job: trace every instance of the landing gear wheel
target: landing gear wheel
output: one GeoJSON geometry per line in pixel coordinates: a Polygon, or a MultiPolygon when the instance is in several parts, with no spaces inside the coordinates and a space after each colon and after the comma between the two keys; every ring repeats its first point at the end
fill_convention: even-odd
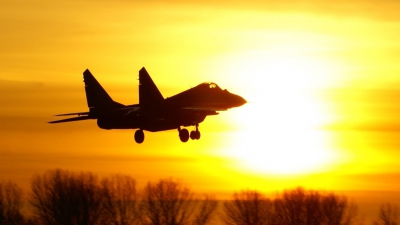
{"type": "Polygon", "coordinates": [[[190,138],[193,140],[199,140],[201,135],[200,136],[200,131],[198,131],[194,130],[190,132],[190,138]]]}
{"type": "Polygon", "coordinates": [[[179,130],[179,137],[182,142],[187,142],[189,138],[189,133],[187,129],[183,129],[179,130]]]}
{"type": "Polygon", "coordinates": [[[198,140],[200,139],[201,135],[201,134],[199,130],[195,131],[195,139],[198,140]]]}
{"type": "Polygon", "coordinates": [[[136,130],[135,134],[134,136],[135,140],[138,144],[143,143],[145,136],[144,138],[144,134],[143,130],[136,130]]]}
{"type": "Polygon", "coordinates": [[[193,140],[197,139],[196,138],[196,131],[191,131],[190,134],[190,138],[193,140]]]}

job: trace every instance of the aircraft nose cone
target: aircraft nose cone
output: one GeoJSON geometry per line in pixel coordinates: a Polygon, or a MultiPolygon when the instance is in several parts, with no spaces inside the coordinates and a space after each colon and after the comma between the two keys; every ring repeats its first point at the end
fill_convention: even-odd
{"type": "Polygon", "coordinates": [[[238,103],[239,101],[239,106],[241,106],[247,103],[247,102],[243,97],[239,96],[238,95],[239,98],[238,103]]]}
{"type": "Polygon", "coordinates": [[[235,96],[234,103],[236,108],[237,107],[238,107],[243,105],[247,103],[247,102],[243,97],[236,95],[235,96]]]}

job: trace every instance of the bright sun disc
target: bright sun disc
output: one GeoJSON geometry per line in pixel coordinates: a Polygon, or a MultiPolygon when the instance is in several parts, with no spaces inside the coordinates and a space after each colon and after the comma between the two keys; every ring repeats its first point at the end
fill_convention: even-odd
{"type": "Polygon", "coordinates": [[[321,74],[329,65],[318,59],[289,52],[283,55],[272,52],[252,51],[253,52],[241,53],[236,60],[242,63],[233,63],[228,73],[231,75],[236,73],[247,74],[243,84],[250,88],[242,95],[250,102],[242,107],[231,112],[229,119],[237,122],[241,128],[229,139],[230,145],[226,153],[230,157],[235,159],[239,166],[254,173],[283,174],[301,174],[325,171],[335,159],[335,155],[328,146],[327,132],[317,128],[328,121],[328,115],[323,109],[316,95],[317,89],[325,85],[328,80],[321,78],[321,74]]]}
{"type": "Polygon", "coordinates": [[[232,134],[228,154],[235,159],[240,166],[255,173],[282,174],[299,174],[317,172],[322,170],[335,158],[332,152],[325,147],[327,139],[326,135],[322,130],[314,129],[308,123],[317,118],[315,114],[306,114],[308,110],[312,111],[311,106],[302,112],[311,117],[296,122],[294,119],[287,120],[285,117],[296,111],[296,106],[285,115],[278,115],[279,112],[273,110],[268,113],[268,106],[256,106],[256,104],[249,103],[246,109],[238,111],[233,116],[243,123],[241,129],[232,134]]]}

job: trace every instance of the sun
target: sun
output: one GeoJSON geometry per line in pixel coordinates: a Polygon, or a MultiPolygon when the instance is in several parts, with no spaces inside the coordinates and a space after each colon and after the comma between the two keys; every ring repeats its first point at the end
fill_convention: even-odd
{"type": "Polygon", "coordinates": [[[225,72],[231,76],[244,76],[241,82],[243,96],[249,101],[247,105],[229,112],[229,120],[237,123],[238,129],[231,133],[228,141],[229,145],[224,154],[235,161],[237,167],[241,170],[246,170],[253,173],[283,175],[291,175],[322,172],[328,169],[334,163],[338,156],[329,145],[329,136],[327,132],[319,128],[329,121],[329,114],[324,107],[323,102],[318,97],[318,91],[332,82],[326,71],[333,71],[335,67],[327,61],[293,50],[286,45],[281,48],[276,46],[273,50],[244,51],[230,57],[230,69],[225,72]]]}
{"type": "Polygon", "coordinates": [[[268,101],[256,100],[250,103],[242,109],[232,113],[232,117],[235,118],[236,122],[240,122],[240,126],[230,137],[229,146],[226,154],[234,159],[240,169],[244,169],[254,173],[265,174],[288,175],[324,172],[337,156],[329,147],[329,137],[326,131],[318,129],[318,123],[324,119],[319,110],[312,102],[309,102],[300,95],[296,96],[287,96],[279,101],[268,101]],[[291,105],[285,105],[285,101],[294,101],[298,103],[291,105]]]}
{"type": "Polygon", "coordinates": [[[323,172],[336,156],[326,145],[328,138],[324,132],[314,128],[307,122],[313,122],[308,119],[295,123],[285,118],[287,116],[291,117],[290,112],[285,115],[274,115],[265,111],[266,107],[257,107],[250,104],[247,109],[232,115],[242,122],[242,127],[231,135],[226,154],[235,160],[238,167],[253,173],[263,174],[284,175],[293,175],[323,172]],[[245,122],[252,125],[243,125],[245,122]],[[265,112],[264,114],[259,112],[265,112]],[[251,116],[245,116],[250,114],[251,116]]]}

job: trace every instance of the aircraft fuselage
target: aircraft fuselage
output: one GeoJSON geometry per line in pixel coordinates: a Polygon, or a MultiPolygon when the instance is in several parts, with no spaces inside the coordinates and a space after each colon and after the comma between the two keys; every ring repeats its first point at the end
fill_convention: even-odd
{"type": "Polygon", "coordinates": [[[204,121],[206,116],[219,114],[215,110],[226,110],[229,108],[240,106],[246,102],[242,97],[230,93],[226,90],[222,90],[213,83],[204,83],[195,87],[168,98],[167,98],[154,108],[148,111],[141,108],[139,104],[116,109],[98,117],[98,126],[103,129],[141,129],[153,132],[165,130],[177,129],[180,126],[193,126],[204,121]]]}

